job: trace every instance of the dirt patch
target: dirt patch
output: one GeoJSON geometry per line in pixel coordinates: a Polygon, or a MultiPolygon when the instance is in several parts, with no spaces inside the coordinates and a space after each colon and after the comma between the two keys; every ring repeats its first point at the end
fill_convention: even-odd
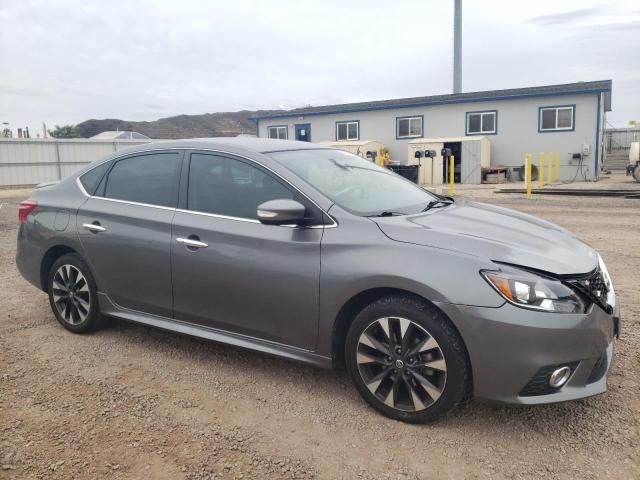
{"type": "Polygon", "coordinates": [[[622,307],[622,335],[617,345],[607,394],[598,397],[564,404],[526,408],[498,408],[474,402],[437,423],[423,426],[404,425],[376,414],[360,399],[343,372],[324,371],[251,352],[116,321],[94,335],[73,335],[62,328],[51,315],[46,295],[25,282],[14,267],[18,199],[4,199],[0,215],[0,393],[0,478],[180,478],[184,479],[237,478],[470,478],[546,478],[563,479],[640,478],[640,324],[640,296],[637,289],[640,270],[640,201],[611,198],[536,198],[530,201],[516,195],[492,195],[482,192],[482,200],[534,214],[566,227],[601,252],[611,272],[622,307]]]}

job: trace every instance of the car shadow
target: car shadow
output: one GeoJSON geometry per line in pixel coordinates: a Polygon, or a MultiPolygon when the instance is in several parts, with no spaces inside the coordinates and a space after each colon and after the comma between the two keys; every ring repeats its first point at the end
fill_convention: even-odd
{"type": "MultiPolygon", "coordinates": [[[[263,377],[267,375],[270,382],[289,382],[303,380],[316,397],[325,397],[328,404],[340,403],[356,410],[360,409],[368,415],[380,416],[360,398],[344,369],[327,370],[291,360],[212,341],[166,331],[118,319],[110,318],[99,334],[117,334],[150,351],[169,349],[168,356],[198,362],[215,362],[237,375],[238,372],[247,371],[247,378],[263,377]]],[[[448,415],[428,424],[416,426],[407,425],[407,428],[418,428],[460,430],[460,436],[469,428],[478,429],[503,429],[511,437],[516,436],[528,437],[536,433],[561,439],[578,436],[583,429],[591,431],[594,423],[601,423],[604,430],[610,416],[621,414],[619,410],[611,407],[615,400],[609,395],[555,404],[524,406],[507,406],[488,403],[476,400],[468,400],[448,415]]],[[[397,425],[397,421],[382,418],[382,421],[397,425]]]]}

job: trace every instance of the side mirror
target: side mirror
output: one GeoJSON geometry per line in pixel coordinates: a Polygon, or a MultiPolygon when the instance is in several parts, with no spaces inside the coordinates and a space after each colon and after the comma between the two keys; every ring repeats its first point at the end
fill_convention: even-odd
{"type": "Polygon", "coordinates": [[[268,225],[299,225],[303,223],[305,219],[306,207],[297,201],[289,199],[275,199],[260,204],[257,208],[257,219],[262,223],[268,225]]]}

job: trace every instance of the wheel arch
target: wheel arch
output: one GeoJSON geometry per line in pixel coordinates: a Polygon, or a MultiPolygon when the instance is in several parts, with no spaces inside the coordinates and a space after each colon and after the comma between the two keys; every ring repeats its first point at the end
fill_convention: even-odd
{"type": "Polygon", "coordinates": [[[50,270],[54,262],[59,258],[64,255],[72,253],[79,254],[78,250],[63,244],[59,244],[49,248],[42,257],[40,268],[40,279],[41,289],[46,292],[47,290],[47,286],[50,270]]]}
{"type": "Polygon", "coordinates": [[[459,336],[469,363],[470,378],[470,385],[473,385],[473,366],[471,365],[469,353],[464,339],[459,330],[454,323],[445,312],[427,298],[410,291],[404,289],[388,287],[382,287],[378,288],[373,288],[362,291],[356,294],[346,301],[339,311],[334,323],[332,331],[332,356],[333,362],[336,367],[343,368],[345,363],[344,354],[344,350],[347,333],[351,324],[357,315],[368,305],[381,298],[392,295],[400,295],[412,297],[418,301],[428,304],[440,312],[459,336]]]}

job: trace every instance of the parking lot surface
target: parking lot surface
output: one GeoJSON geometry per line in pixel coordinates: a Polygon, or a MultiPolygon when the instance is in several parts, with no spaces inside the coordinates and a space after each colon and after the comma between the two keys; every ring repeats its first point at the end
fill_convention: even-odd
{"type": "Polygon", "coordinates": [[[534,214],[567,228],[602,253],[613,279],[622,312],[622,334],[617,343],[606,395],[563,404],[526,408],[506,408],[473,402],[434,424],[416,426],[399,423],[378,415],[361,400],[344,372],[324,371],[264,355],[113,320],[104,329],[90,335],[73,335],[62,328],[51,313],[46,295],[25,282],[15,268],[18,198],[0,198],[0,337],[0,478],[176,478],[180,479],[239,478],[394,478],[475,478],[628,479],[640,478],[640,233],[640,200],[613,198],[547,196],[528,200],[519,195],[489,194],[485,190],[481,200],[534,214]]]}

